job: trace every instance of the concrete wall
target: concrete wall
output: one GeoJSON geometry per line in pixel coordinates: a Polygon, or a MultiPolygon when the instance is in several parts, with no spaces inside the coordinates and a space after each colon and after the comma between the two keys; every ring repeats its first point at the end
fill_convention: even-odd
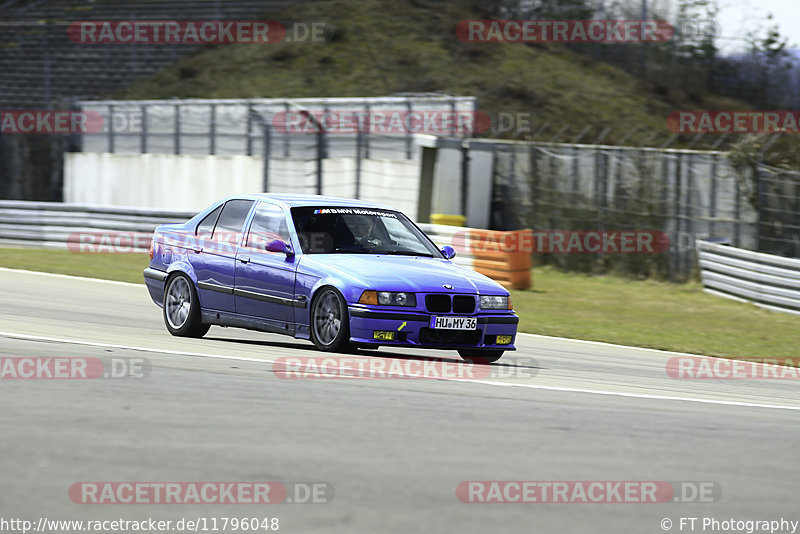
{"type": "MultiPolygon", "coordinates": [[[[200,210],[219,198],[232,194],[264,192],[263,158],[246,156],[214,156],[147,154],[68,153],[64,165],[64,202],[184,210],[200,210]]],[[[361,161],[360,198],[390,205],[416,218],[419,190],[419,160],[366,159],[361,161]]],[[[273,158],[270,162],[266,190],[271,193],[291,193],[316,194],[316,160],[273,158]]],[[[323,194],[347,197],[356,197],[356,161],[352,158],[333,158],[323,160],[323,194]]]]}
{"type": "Polygon", "coordinates": [[[263,166],[260,159],[244,156],[207,156],[151,154],[70,153],[65,156],[64,179],[64,201],[70,203],[184,210],[200,210],[221,197],[231,194],[262,192],[263,166]]]}
{"type": "MultiPolygon", "coordinates": [[[[467,219],[466,226],[477,228],[488,228],[491,209],[493,168],[494,157],[492,152],[487,150],[469,150],[467,219]]],[[[445,148],[438,148],[434,177],[432,213],[455,215],[462,214],[462,181],[463,155],[461,149],[445,148]]]]}

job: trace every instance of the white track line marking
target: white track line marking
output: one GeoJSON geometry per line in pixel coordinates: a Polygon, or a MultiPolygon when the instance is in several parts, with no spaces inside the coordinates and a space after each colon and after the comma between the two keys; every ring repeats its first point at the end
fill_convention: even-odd
{"type": "MultiPolygon", "coordinates": [[[[653,352],[664,354],[668,354],[690,356],[702,356],[712,358],[720,358],[722,357],[705,356],[701,354],[669,351],[658,349],[622,345],[605,342],[567,338],[522,332],[518,332],[517,336],[525,336],[587,344],[592,344],[610,347],[653,352]]],[[[0,267],[0,271],[20,273],[83,281],[106,283],[138,288],[145,287],[143,283],[133,283],[78,276],[17,269],[0,267]]]]}
{"type": "Polygon", "coordinates": [[[114,348],[122,350],[128,350],[177,355],[196,357],[267,363],[276,363],[275,360],[224,355],[170,350],[166,349],[158,349],[143,347],[76,340],[23,334],[8,332],[0,332],[0,337],[6,337],[16,339],[36,341],[43,341],[70,344],[75,344],[103,348],[114,348]]]}
{"type": "MultiPolygon", "coordinates": [[[[540,390],[600,395],[642,399],[692,402],[703,404],[800,411],[800,406],[779,405],[687,397],[681,397],[636,393],[631,393],[577,388],[491,381],[486,380],[440,377],[424,377],[428,379],[479,384],[500,387],[513,387],[540,390]]],[[[180,351],[95,342],[4,332],[0,332],[0,337],[6,337],[16,339],[51,342],[82,345],[96,347],[149,352],[184,356],[275,364],[279,362],[274,360],[223,355],[180,351]]],[[[353,371],[353,368],[341,366],[337,369],[344,371],[353,371]]],[[[387,371],[369,371],[374,373],[393,374],[387,371]]]]}
{"type": "Polygon", "coordinates": [[[708,358],[725,359],[733,359],[723,357],[711,356],[707,356],[697,353],[690,353],[670,351],[661,349],[656,349],[644,347],[630,346],[599,341],[560,337],[522,332],[518,332],[516,336],[525,336],[552,340],[573,342],[577,343],[604,346],[611,348],[615,348],[628,349],[642,351],[654,352],[667,355],[696,356],[708,358]]]}
{"type": "Polygon", "coordinates": [[[65,279],[94,282],[98,282],[124,286],[141,288],[145,286],[144,281],[141,283],[134,283],[79,276],[44,272],[10,268],[4,267],[0,267],[0,271],[5,272],[19,273],[56,278],[65,279]]]}

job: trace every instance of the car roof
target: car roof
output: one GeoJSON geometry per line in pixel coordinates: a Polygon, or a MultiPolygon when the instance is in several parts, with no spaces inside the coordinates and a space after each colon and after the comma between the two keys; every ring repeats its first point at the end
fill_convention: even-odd
{"type": "Polygon", "coordinates": [[[290,207],[331,206],[364,207],[394,210],[391,206],[368,201],[349,198],[318,195],[284,194],[271,194],[264,193],[260,194],[235,195],[226,200],[235,199],[272,200],[290,207]]]}

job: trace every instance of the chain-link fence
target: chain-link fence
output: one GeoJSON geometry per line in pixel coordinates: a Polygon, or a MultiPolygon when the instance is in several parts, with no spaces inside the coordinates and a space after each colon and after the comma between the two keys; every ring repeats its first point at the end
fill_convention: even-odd
{"type": "Polygon", "coordinates": [[[629,274],[676,279],[689,278],[695,267],[695,244],[698,239],[711,239],[751,250],[796,257],[800,256],[800,185],[797,173],[756,165],[752,169],[736,170],[725,154],[717,152],[535,143],[497,142],[494,147],[494,186],[491,227],[498,229],[532,228],[536,230],[589,231],[620,231],[637,230],[664,232],[670,239],[669,254],[540,254],[539,261],[571,269],[592,272],[619,270],[629,274]]]}
{"type": "Polygon", "coordinates": [[[103,131],[83,136],[83,152],[200,154],[205,155],[253,155],[291,159],[353,157],[360,145],[363,157],[377,159],[412,159],[415,133],[454,133],[436,131],[443,121],[434,124],[415,121],[414,117],[449,113],[469,116],[476,112],[476,98],[430,94],[367,98],[333,98],[145,101],[84,101],[77,104],[83,111],[98,113],[102,118],[103,131]],[[414,123],[408,128],[406,119],[414,123]]]}

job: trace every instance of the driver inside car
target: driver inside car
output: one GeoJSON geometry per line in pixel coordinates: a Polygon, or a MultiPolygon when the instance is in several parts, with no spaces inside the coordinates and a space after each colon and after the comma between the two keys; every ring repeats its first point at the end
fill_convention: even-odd
{"type": "Polygon", "coordinates": [[[370,249],[381,246],[382,242],[379,238],[374,235],[378,219],[374,217],[358,216],[354,216],[355,220],[349,225],[354,236],[355,244],[367,249],[370,249]]]}

